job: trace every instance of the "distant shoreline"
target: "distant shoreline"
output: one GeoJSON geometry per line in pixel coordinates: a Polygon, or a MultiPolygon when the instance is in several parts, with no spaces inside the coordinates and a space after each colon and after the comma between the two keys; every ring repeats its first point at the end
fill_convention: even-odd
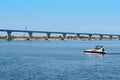
{"type": "MultiPolygon", "coordinates": [[[[39,37],[34,37],[34,36],[30,39],[28,38],[30,37],[24,36],[25,37],[21,36],[11,36],[11,40],[84,40],[88,40],[89,37],[83,36],[82,36],[78,38],[75,36],[67,36],[67,37],[63,39],[61,36],[57,37],[51,36],[53,37],[47,38],[47,36],[39,37]]],[[[7,36],[0,36],[0,40],[7,40],[7,36]]],[[[90,40],[100,40],[100,38],[98,37],[92,37],[90,40]]],[[[103,37],[102,40],[109,40],[109,37],[103,37]]],[[[115,37],[113,38],[111,39],[113,40],[120,40],[116,37],[115,37]]]]}

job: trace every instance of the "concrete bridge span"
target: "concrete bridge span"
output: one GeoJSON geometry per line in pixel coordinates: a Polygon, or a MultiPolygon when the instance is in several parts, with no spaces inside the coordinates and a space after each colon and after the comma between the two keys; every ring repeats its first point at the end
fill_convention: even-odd
{"type": "Polygon", "coordinates": [[[51,34],[61,34],[63,36],[62,39],[63,41],[69,33],[71,35],[76,35],[77,39],[78,38],[82,35],[87,35],[88,36],[88,40],[91,40],[92,38],[92,36],[97,35],[95,36],[99,36],[99,40],[102,40],[104,36],[108,36],[110,41],[111,40],[112,40],[114,36],[118,37],[119,41],[120,39],[120,35],[112,34],[105,34],[91,33],[81,33],[67,32],[59,32],[45,31],[39,31],[25,30],[14,30],[4,29],[0,29],[0,32],[6,32],[7,34],[7,40],[11,40],[11,34],[14,32],[19,32],[28,33],[29,35],[29,39],[33,38],[32,37],[32,34],[35,33],[45,33],[47,35],[47,39],[45,40],[48,40],[51,36],[51,34]]]}

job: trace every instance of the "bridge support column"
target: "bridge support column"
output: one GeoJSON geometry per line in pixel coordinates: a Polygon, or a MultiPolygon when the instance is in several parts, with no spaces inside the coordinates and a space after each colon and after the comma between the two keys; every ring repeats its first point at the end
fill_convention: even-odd
{"type": "Polygon", "coordinates": [[[89,36],[88,40],[91,40],[92,36],[92,34],[89,34],[89,36]]]}
{"type": "Polygon", "coordinates": [[[112,35],[110,35],[109,38],[109,40],[112,40],[112,35]]]}
{"type": "Polygon", "coordinates": [[[49,31],[47,34],[47,38],[44,40],[49,40],[50,36],[51,33],[49,31]]]}
{"type": "Polygon", "coordinates": [[[120,40],[120,36],[118,36],[119,41],[120,40]]]}
{"type": "Polygon", "coordinates": [[[80,34],[76,34],[78,40],[80,38],[80,34]]]}
{"type": "Polygon", "coordinates": [[[98,40],[102,40],[103,36],[104,35],[100,35],[100,39],[98,40]]]}
{"type": "Polygon", "coordinates": [[[30,41],[32,38],[32,32],[28,32],[29,36],[28,40],[29,39],[30,41]]]}
{"type": "Polygon", "coordinates": [[[66,37],[66,33],[61,34],[63,35],[62,39],[60,40],[64,40],[66,37]]]}
{"type": "Polygon", "coordinates": [[[10,41],[11,39],[11,31],[7,31],[7,40],[10,41]]]}

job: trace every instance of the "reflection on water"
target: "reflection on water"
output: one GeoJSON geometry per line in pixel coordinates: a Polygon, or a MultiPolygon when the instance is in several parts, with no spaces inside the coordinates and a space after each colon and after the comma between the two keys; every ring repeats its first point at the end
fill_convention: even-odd
{"type": "Polygon", "coordinates": [[[102,58],[105,54],[93,53],[95,54],[86,54],[84,55],[91,56],[102,56],[102,58]]]}
{"type": "Polygon", "coordinates": [[[109,53],[103,54],[96,53],[92,54],[86,54],[84,55],[91,56],[99,56],[112,55],[120,55],[120,53],[109,53]]]}

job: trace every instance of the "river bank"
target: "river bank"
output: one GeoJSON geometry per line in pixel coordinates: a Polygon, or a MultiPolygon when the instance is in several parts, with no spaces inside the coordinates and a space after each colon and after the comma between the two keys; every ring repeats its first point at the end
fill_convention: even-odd
{"type": "MultiPolygon", "coordinates": [[[[12,35],[11,40],[100,40],[100,38],[98,37],[93,37],[89,39],[89,37],[83,36],[79,37],[79,38],[75,36],[67,36],[66,38],[60,37],[62,36],[57,37],[51,36],[53,37],[47,38],[47,36],[39,37],[34,37],[34,36],[31,38],[27,37],[23,36],[25,37],[19,36],[13,36],[12,35]]],[[[0,36],[1,41],[2,40],[6,40],[7,38],[7,36],[0,36]]],[[[102,40],[110,40],[109,37],[103,37],[102,40]]],[[[112,40],[120,40],[116,37],[113,37],[112,40]]]]}

